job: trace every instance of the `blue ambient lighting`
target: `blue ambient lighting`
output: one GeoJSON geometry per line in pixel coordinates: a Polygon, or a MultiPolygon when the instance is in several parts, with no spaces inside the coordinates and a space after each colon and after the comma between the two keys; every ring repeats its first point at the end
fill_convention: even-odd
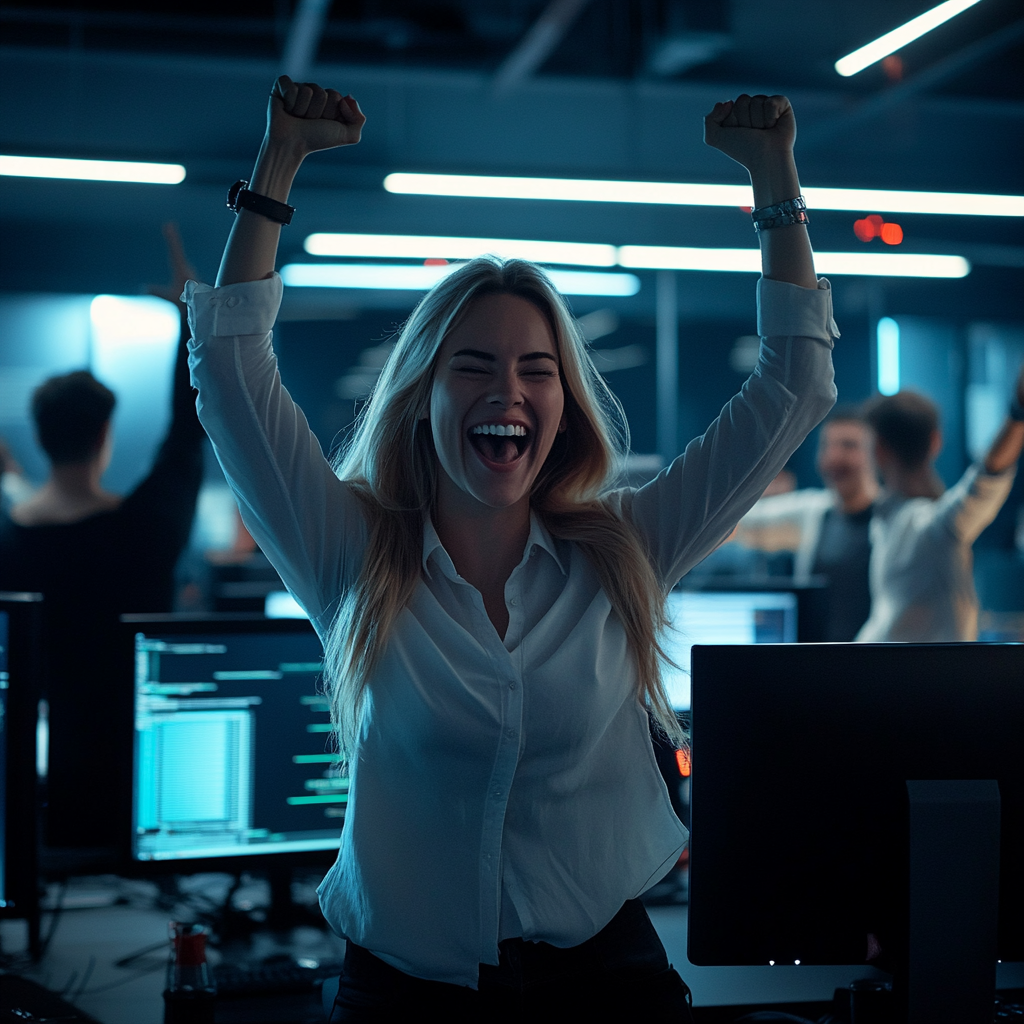
{"type": "Polygon", "coordinates": [[[892,395],[900,390],[900,333],[898,323],[891,318],[885,317],[879,320],[877,327],[877,389],[883,395],[892,395]]]}

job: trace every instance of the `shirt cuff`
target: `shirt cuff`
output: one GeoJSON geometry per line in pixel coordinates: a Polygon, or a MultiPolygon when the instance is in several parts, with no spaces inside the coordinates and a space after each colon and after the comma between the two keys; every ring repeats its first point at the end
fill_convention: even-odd
{"type": "Polygon", "coordinates": [[[187,281],[181,299],[187,304],[189,325],[194,339],[203,340],[212,337],[228,337],[244,335],[264,336],[273,328],[283,295],[283,283],[276,271],[270,278],[218,287],[214,287],[193,281],[187,281]]]}
{"type": "Polygon", "coordinates": [[[819,279],[817,289],[804,288],[794,284],[761,277],[758,282],[758,333],[761,338],[798,336],[815,338],[831,345],[834,339],[841,336],[833,317],[831,287],[827,279],[819,279]]]}

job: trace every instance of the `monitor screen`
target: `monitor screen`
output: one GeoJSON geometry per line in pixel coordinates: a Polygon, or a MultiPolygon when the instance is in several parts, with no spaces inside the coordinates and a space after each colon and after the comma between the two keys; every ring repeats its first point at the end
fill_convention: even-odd
{"type": "Polygon", "coordinates": [[[137,861],[220,858],[337,849],[348,796],[348,780],[338,774],[338,758],[333,749],[328,705],[319,684],[323,659],[321,643],[308,622],[296,619],[160,620],[141,616],[125,618],[134,643],[135,721],[132,856],[137,861]]]}
{"type": "MultiPolygon", "coordinates": [[[[1001,800],[998,955],[1005,960],[1024,960],[1024,673],[1024,646],[1009,644],[797,644],[747,647],[701,646],[692,650],[693,670],[689,960],[698,965],[864,963],[869,933],[879,938],[883,950],[901,949],[907,933],[907,780],[997,780],[1001,800]]],[[[955,869],[956,833],[942,851],[949,891],[964,889],[955,869]]]]}
{"type": "Polygon", "coordinates": [[[663,665],[663,678],[670,701],[676,711],[689,711],[691,699],[691,647],[695,644],[740,644],[795,643],[797,639],[797,600],[794,594],[786,591],[764,592],[713,592],[676,590],[669,593],[666,603],[666,611],[670,624],[661,637],[663,648],[673,664],[663,665]]]}

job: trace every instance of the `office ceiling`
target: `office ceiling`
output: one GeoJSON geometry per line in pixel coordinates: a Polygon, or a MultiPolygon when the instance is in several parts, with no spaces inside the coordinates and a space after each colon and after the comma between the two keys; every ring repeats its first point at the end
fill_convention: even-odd
{"type": "MultiPolygon", "coordinates": [[[[270,81],[284,69],[357,95],[369,117],[363,144],[351,151],[316,156],[304,170],[292,198],[300,211],[284,243],[284,258],[295,256],[308,230],[344,230],[566,239],[627,244],[751,245],[749,224],[730,210],[579,203],[512,202],[391,196],[380,187],[385,172],[409,170],[720,182],[743,182],[742,170],[700,144],[701,117],[714,101],[742,91],[786,92],[793,98],[799,122],[798,155],[805,184],[1024,193],[1024,13],[1018,0],[984,0],[889,59],[847,79],[834,72],[835,59],[934,5],[929,0],[401,0],[26,0],[0,7],[0,153],[166,160],[185,164],[187,180],[174,188],[0,178],[0,290],[130,291],[161,270],[156,226],[170,216],[180,221],[205,276],[211,276],[230,220],[222,201],[226,185],[252,167],[270,81]]],[[[1006,300],[1008,274],[1024,267],[1024,239],[1017,218],[905,218],[906,246],[923,252],[988,252],[992,302],[1006,300]]],[[[819,249],[844,249],[854,244],[851,215],[818,214],[813,229],[819,249]]]]}
{"type": "MultiPolygon", "coordinates": [[[[776,89],[825,89],[860,98],[945,63],[949,66],[928,91],[935,95],[1003,100],[1024,98],[1024,37],[1009,30],[1024,14],[1017,0],[985,0],[900,51],[898,57],[845,80],[833,68],[836,59],[934,5],[926,0],[771,0],[457,0],[325,0],[314,63],[495,74],[546,13],[552,42],[531,72],[543,75],[635,81],[639,79],[709,83],[762,82],[776,89]]],[[[272,60],[282,55],[302,0],[44,0],[2,6],[3,44],[106,53],[179,55],[272,60]]]]}

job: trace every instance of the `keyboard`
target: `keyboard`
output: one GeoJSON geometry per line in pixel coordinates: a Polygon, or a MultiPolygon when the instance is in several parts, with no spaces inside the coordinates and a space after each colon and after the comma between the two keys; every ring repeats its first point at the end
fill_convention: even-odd
{"type": "Polygon", "coordinates": [[[344,962],[340,960],[300,960],[264,964],[252,967],[242,967],[230,964],[220,964],[213,971],[218,999],[224,999],[293,994],[316,991],[325,979],[339,977],[344,962]]]}

